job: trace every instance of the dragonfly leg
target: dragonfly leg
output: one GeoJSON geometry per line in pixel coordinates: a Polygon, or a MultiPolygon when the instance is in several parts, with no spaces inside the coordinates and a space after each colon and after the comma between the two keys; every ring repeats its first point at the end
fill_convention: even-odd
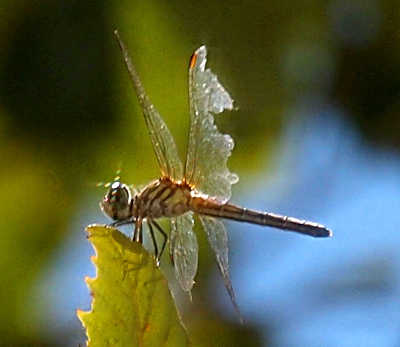
{"type": "Polygon", "coordinates": [[[163,237],[163,243],[161,249],[161,251],[159,255],[158,260],[161,259],[163,253],[168,239],[167,235],[160,226],[159,224],[154,221],[153,220],[153,224],[161,234],[163,237]]]}
{"type": "Polygon", "coordinates": [[[157,265],[159,264],[158,249],[157,243],[154,232],[152,225],[153,222],[149,222],[148,225],[150,233],[151,238],[153,243],[154,249],[154,254],[156,259],[157,265]]]}
{"type": "Polygon", "coordinates": [[[125,225],[130,224],[132,224],[136,222],[136,219],[133,217],[129,217],[131,218],[116,221],[110,224],[111,227],[116,227],[125,225]]]}

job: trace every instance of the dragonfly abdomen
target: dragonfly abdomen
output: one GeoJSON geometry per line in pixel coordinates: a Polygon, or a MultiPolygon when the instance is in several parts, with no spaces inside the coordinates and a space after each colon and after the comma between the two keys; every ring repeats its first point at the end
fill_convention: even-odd
{"type": "Polygon", "coordinates": [[[327,237],[331,236],[331,231],[322,225],[315,223],[284,216],[274,214],[255,211],[230,204],[219,204],[213,200],[196,197],[192,199],[193,211],[201,214],[243,222],[265,226],[268,226],[285,230],[297,232],[316,237],[327,237]]]}

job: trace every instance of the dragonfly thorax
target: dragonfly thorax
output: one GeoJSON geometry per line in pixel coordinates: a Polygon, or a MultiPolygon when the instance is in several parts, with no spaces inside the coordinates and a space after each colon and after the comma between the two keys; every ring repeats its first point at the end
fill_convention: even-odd
{"type": "Polygon", "coordinates": [[[137,216],[143,219],[149,218],[150,219],[155,219],[163,217],[174,217],[179,216],[189,211],[189,209],[191,198],[191,188],[186,183],[178,182],[173,182],[168,178],[164,177],[151,183],[142,190],[135,198],[134,206],[133,210],[136,210],[137,216]]]}

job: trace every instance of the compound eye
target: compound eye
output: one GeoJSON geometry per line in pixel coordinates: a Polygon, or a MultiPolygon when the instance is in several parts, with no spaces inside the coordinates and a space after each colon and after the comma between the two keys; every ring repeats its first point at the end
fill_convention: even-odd
{"type": "Polygon", "coordinates": [[[107,193],[100,204],[100,207],[104,214],[116,221],[125,219],[129,217],[131,213],[131,204],[132,198],[130,190],[128,186],[119,182],[114,182],[111,186],[107,193]]]}

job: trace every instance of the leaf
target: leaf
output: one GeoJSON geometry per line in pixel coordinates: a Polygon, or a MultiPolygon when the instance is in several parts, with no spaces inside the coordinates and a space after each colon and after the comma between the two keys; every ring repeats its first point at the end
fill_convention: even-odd
{"type": "Polygon", "coordinates": [[[86,329],[88,340],[88,346],[94,347],[111,346],[141,346],[145,347],[160,346],[189,346],[190,342],[186,332],[182,325],[166,280],[157,266],[153,256],[149,255],[140,243],[134,242],[114,228],[95,225],[87,227],[88,237],[97,254],[91,258],[97,269],[97,278],[85,278],[93,298],[91,311],[87,312],[78,310],[77,315],[86,329]]]}

